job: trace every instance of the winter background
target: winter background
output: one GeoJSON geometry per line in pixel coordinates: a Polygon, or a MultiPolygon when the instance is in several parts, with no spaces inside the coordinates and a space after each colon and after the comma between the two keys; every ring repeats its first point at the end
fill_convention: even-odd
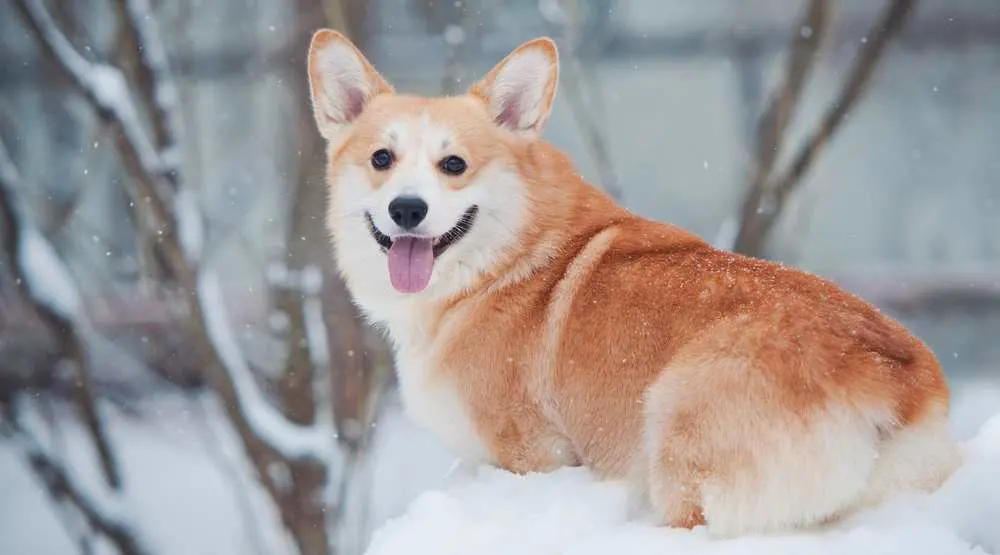
{"type": "Polygon", "coordinates": [[[1000,4],[995,0],[280,0],[0,0],[0,553],[5,555],[96,554],[333,554],[846,553],[915,554],[1000,553],[1000,93],[1000,4]],[[310,34],[324,25],[347,32],[398,90],[429,94],[459,92],[521,41],[545,33],[559,41],[564,69],[547,138],[573,154],[582,172],[640,214],[683,225],[725,248],[788,262],[835,280],[906,323],[936,350],[954,387],[953,433],[963,442],[968,462],[937,494],[907,497],[821,532],[714,542],[701,531],[668,530],[627,514],[621,484],[593,482],[582,468],[526,477],[466,467],[405,417],[395,395],[391,357],[380,338],[359,321],[332,267],[323,226],[322,147],[307,105],[304,57],[310,34]]]}

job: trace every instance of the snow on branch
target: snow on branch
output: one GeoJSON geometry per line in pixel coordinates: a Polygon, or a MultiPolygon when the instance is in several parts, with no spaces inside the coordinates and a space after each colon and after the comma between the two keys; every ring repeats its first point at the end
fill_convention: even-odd
{"type": "Polygon", "coordinates": [[[59,257],[52,244],[36,230],[30,229],[22,229],[19,250],[18,265],[28,292],[35,302],[42,304],[67,321],[79,322],[82,317],[82,300],[68,269],[59,257]]]}
{"type": "Polygon", "coordinates": [[[13,431],[13,443],[19,448],[32,471],[43,484],[54,501],[68,503],[75,508],[92,528],[112,541],[122,555],[148,555],[155,553],[146,544],[116,496],[92,491],[86,487],[86,482],[74,473],[71,467],[65,465],[45,448],[39,438],[43,435],[29,425],[24,402],[16,404],[13,431]]]}
{"type": "Polygon", "coordinates": [[[290,421],[273,408],[260,393],[227,318],[227,313],[217,275],[211,269],[203,268],[199,274],[197,292],[203,312],[208,336],[232,381],[238,402],[250,426],[258,437],[288,460],[312,459],[322,464],[328,464],[336,454],[334,443],[336,435],[332,427],[318,423],[307,426],[298,425],[290,421]]]}
{"type": "Polygon", "coordinates": [[[40,0],[17,0],[16,4],[24,15],[29,24],[41,39],[46,49],[55,57],[86,96],[92,100],[101,112],[109,114],[120,126],[129,143],[135,147],[137,156],[144,169],[153,172],[162,166],[157,153],[144,133],[134,105],[131,100],[127,82],[121,71],[112,66],[90,62],[81,55],[59,28],[40,0]]]}
{"type": "Polygon", "coordinates": [[[31,225],[29,216],[24,208],[17,201],[21,180],[4,144],[0,143],[0,196],[7,207],[2,211],[11,221],[7,224],[13,237],[7,239],[13,243],[12,270],[34,303],[42,305],[61,319],[71,322],[78,322],[82,313],[82,303],[79,293],[68,269],[59,257],[52,244],[31,225]]]}
{"type": "MultiPolygon", "coordinates": [[[[203,232],[202,214],[193,197],[183,189],[172,191],[160,170],[162,163],[150,140],[139,125],[136,111],[123,74],[115,68],[89,62],[78,53],[55,24],[40,0],[16,0],[16,4],[55,59],[70,75],[103,116],[123,129],[122,153],[124,162],[143,189],[142,193],[164,230],[156,244],[165,254],[171,270],[183,286],[197,291],[197,296],[189,297],[191,303],[201,304],[190,312],[202,315],[203,321],[196,323],[196,331],[204,331],[212,351],[212,359],[222,367],[223,390],[231,383],[241,414],[233,417],[245,419],[249,429],[271,448],[290,459],[314,459],[326,465],[335,453],[333,430],[322,426],[304,428],[289,421],[265,401],[256,387],[249,367],[226,319],[226,313],[215,275],[210,272],[200,273],[203,232]],[[173,204],[169,204],[163,197],[174,191],[173,204]]],[[[135,17],[144,19],[143,2],[132,4],[130,9],[135,17]]],[[[148,38],[154,31],[151,25],[139,25],[135,32],[148,38]]]]}
{"type": "Polygon", "coordinates": [[[149,0],[118,0],[136,39],[140,61],[150,85],[151,102],[156,139],[161,159],[161,166],[168,178],[176,183],[179,178],[181,161],[179,139],[179,110],[180,96],[169,66],[166,47],[161,37],[149,0]]]}
{"type": "Polygon", "coordinates": [[[87,336],[90,329],[79,291],[69,270],[59,257],[54,247],[32,224],[27,211],[18,202],[17,194],[24,186],[3,142],[0,140],[0,215],[4,225],[4,257],[9,263],[11,271],[42,322],[46,324],[64,356],[76,363],[77,377],[74,383],[74,399],[94,442],[106,480],[110,486],[117,489],[121,484],[121,475],[94,395],[90,370],[90,359],[87,336]]]}
{"type": "MultiPolygon", "coordinates": [[[[168,179],[165,162],[142,126],[138,116],[139,112],[131,96],[128,83],[122,71],[112,66],[89,61],[80,54],[59,28],[40,0],[16,0],[15,5],[38,37],[46,50],[67,73],[85,96],[95,107],[101,117],[116,126],[121,134],[120,144],[123,162],[142,190],[130,193],[137,206],[149,206],[155,218],[154,226],[161,240],[156,243],[171,262],[172,270],[192,272],[198,254],[184,251],[189,246],[200,252],[200,243],[186,241],[174,242],[169,240],[179,225],[170,205],[165,199],[174,191],[174,179],[168,179]]],[[[202,223],[200,211],[194,219],[186,211],[184,224],[187,237],[200,237],[202,223]]]]}
{"type": "Polygon", "coordinates": [[[201,209],[194,193],[189,188],[181,188],[174,197],[173,210],[176,226],[176,233],[179,247],[184,254],[188,263],[195,264],[202,258],[204,251],[204,229],[201,209]]]}

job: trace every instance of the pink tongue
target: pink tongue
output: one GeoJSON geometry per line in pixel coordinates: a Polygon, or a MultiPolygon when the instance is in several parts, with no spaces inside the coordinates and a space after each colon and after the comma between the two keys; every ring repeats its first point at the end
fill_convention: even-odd
{"type": "Polygon", "coordinates": [[[391,283],[396,290],[405,293],[415,293],[423,290],[429,282],[432,271],[434,261],[432,239],[409,237],[401,237],[394,240],[388,252],[388,266],[391,283]]]}

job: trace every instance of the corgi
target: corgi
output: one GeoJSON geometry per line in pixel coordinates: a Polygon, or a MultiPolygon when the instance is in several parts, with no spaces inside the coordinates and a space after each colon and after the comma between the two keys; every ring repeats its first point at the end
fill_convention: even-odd
{"type": "Polygon", "coordinates": [[[787,266],[720,250],[681,228],[636,216],[579,175],[568,156],[541,138],[557,91],[559,60],[555,42],[543,37],[521,44],[460,96],[432,98],[398,94],[348,38],[332,30],[319,30],[309,45],[307,70],[315,122],[327,145],[328,226],[334,259],[352,297],[367,319],[384,330],[392,344],[401,397],[408,415],[469,462],[492,465],[516,473],[549,472],[564,466],[584,465],[600,479],[625,481],[642,492],[643,505],[662,525],[685,528],[704,526],[718,537],[783,532],[825,524],[904,492],[934,491],[960,464],[959,447],[948,434],[949,389],[934,353],[903,326],[831,282],[787,266]]]}

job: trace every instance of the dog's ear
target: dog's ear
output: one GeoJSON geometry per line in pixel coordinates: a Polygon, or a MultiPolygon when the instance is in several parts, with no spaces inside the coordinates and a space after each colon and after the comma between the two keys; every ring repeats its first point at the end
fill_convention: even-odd
{"type": "Polygon", "coordinates": [[[380,93],[390,93],[394,90],[381,76],[348,38],[335,30],[323,29],[313,34],[308,53],[308,74],[313,110],[319,132],[328,140],[334,140],[353,122],[372,98],[380,93]]]}
{"type": "Polygon", "coordinates": [[[540,134],[550,114],[558,83],[559,64],[557,47],[553,40],[545,37],[525,42],[508,55],[479,81],[470,87],[469,93],[480,98],[486,102],[497,124],[525,136],[536,136],[540,134]]]}

